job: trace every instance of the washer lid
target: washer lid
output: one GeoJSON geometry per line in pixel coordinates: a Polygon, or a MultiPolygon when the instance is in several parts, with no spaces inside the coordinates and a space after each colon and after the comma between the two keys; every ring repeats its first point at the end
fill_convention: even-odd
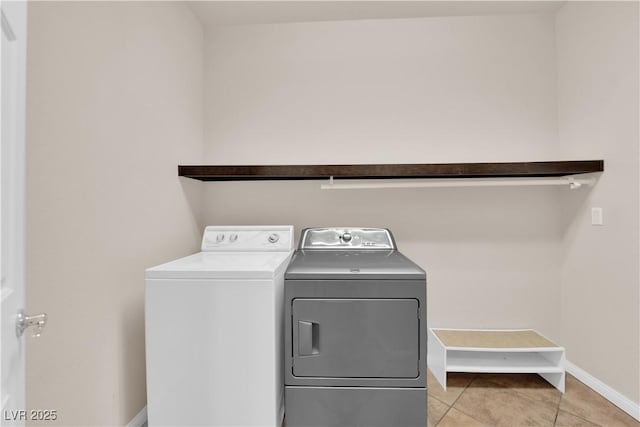
{"type": "Polygon", "coordinates": [[[425,280],[426,274],[421,268],[398,251],[368,250],[361,251],[351,250],[297,250],[294,255],[285,273],[285,279],[314,280],[353,280],[392,279],[401,280],[418,279],[425,280]]]}
{"type": "Polygon", "coordinates": [[[145,278],[170,279],[174,278],[195,279],[219,278],[242,279],[273,278],[279,270],[285,267],[292,252],[201,252],[147,269],[145,274],[145,278]]]}

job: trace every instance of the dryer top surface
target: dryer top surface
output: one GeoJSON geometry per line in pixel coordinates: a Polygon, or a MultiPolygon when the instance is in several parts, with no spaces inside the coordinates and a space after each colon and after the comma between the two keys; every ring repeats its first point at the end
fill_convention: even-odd
{"type": "Polygon", "coordinates": [[[426,274],[424,270],[401,253],[395,250],[297,250],[294,255],[285,273],[285,279],[312,280],[360,280],[383,279],[408,280],[425,280],[426,274]]]}

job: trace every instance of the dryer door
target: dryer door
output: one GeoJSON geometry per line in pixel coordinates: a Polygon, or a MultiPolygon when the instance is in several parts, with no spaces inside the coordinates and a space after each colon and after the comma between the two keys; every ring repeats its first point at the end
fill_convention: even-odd
{"type": "Polygon", "coordinates": [[[317,299],[299,298],[292,301],[293,353],[293,375],[300,377],[369,378],[415,378],[419,376],[418,364],[420,343],[419,304],[417,299],[317,299]]]}

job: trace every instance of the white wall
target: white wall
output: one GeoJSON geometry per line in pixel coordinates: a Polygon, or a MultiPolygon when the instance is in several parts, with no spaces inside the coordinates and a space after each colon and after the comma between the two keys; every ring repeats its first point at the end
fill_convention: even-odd
{"type": "Polygon", "coordinates": [[[186,5],[171,3],[87,3],[29,2],[27,152],[27,311],[49,313],[49,322],[40,340],[28,340],[27,400],[29,408],[58,409],[57,425],[125,425],[145,404],[144,321],[144,268],[197,250],[201,229],[199,217],[202,184],[176,178],[178,163],[199,163],[202,158],[202,27],[186,5]]]}
{"type": "Polygon", "coordinates": [[[568,158],[579,156],[605,159],[605,171],[596,187],[589,193],[575,193],[564,202],[563,251],[565,258],[562,270],[561,342],[567,347],[567,356],[572,362],[636,402],[640,402],[640,355],[639,196],[639,116],[639,10],[637,2],[569,2],[558,11],[556,23],[558,75],[558,114],[559,138],[562,155],[568,158]],[[590,226],[590,207],[602,207],[604,211],[604,227],[590,226]]]}
{"type": "MultiPolygon", "coordinates": [[[[432,162],[547,160],[556,158],[556,122],[554,24],[553,15],[519,15],[261,25],[211,28],[205,30],[205,164],[432,162]]],[[[321,192],[318,182],[209,183],[205,184],[205,223],[292,223],[299,230],[305,226],[356,225],[389,227],[396,235],[400,249],[428,270],[429,325],[445,327],[533,327],[555,337],[559,314],[559,250],[558,193],[548,189],[446,189],[321,192]]]]}

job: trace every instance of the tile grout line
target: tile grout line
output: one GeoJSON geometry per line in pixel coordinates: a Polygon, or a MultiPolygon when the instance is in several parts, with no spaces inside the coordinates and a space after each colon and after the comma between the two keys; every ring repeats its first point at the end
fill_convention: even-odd
{"type": "MultiPolygon", "coordinates": [[[[603,427],[602,425],[586,418],[580,415],[574,413],[567,409],[563,409],[563,411],[575,417],[599,427],[603,427]]],[[[576,378],[572,374],[567,374],[570,375],[579,382],[582,383],[583,386],[592,391],[595,392],[592,388],[576,378]]],[[[566,391],[565,389],[565,393],[563,393],[560,400],[559,405],[559,407],[565,397],[566,391]]],[[[616,409],[621,410],[620,408],[616,407],[616,409]]]]}
{"type": "Polygon", "coordinates": [[[595,422],[577,414],[574,414],[574,413],[567,410],[562,410],[570,415],[571,415],[584,421],[594,425],[595,426],[599,427],[603,427],[603,426],[595,422]]]}
{"type": "Polygon", "coordinates": [[[520,397],[527,398],[527,399],[542,403],[546,403],[550,405],[555,405],[559,408],[562,396],[559,400],[557,404],[555,403],[550,402],[546,400],[536,398],[526,394],[514,389],[509,388],[511,387],[505,387],[520,397]]]}
{"type": "MultiPolygon", "coordinates": [[[[486,381],[492,384],[497,385],[504,391],[510,392],[514,395],[520,398],[534,402],[545,404],[551,404],[549,402],[542,400],[534,398],[509,387],[487,379],[486,381]]],[[[555,427],[559,411],[562,395],[558,401],[553,422],[553,427],[555,427]]]]}
{"type": "Polygon", "coordinates": [[[558,404],[556,410],[556,414],[554,419],[553,426],[556,427],[558,416],[559,416],[560,404],[562,398],[562,396],[560,400],[559,398],[558,404]]]}
{"type": "MultiPolygon", "coordinates": [[[[537,399],[527,395],[519,392],[512,388],[491,380],[492,379],[484,379],[488,382],[493,385],[497,386],[497,388],[508,393],[512,393],[516,396],[524,399],[530,401],[545,404],[550,404],[549,402],[542,400],[537,399]]],[[[473,378],[454,402],[454,405],[462,395],[475,379],[476,380],[480,374],[476,374],[474,378],[473,378]]],[[[457,408],[455,409],[479,422],[484,425],[488,425],[473,416],[457,408]]],[[[553,427],[555,427],[555,423],[558,415],[560,404],[561,399],[557,403],[556,415],[554,419],[553,427]]],[[[581,417],[578,417],[586,421],[592,422],[581,417]]]]}
{"type": "Polygon", "coordinates": [[[446,416],[452,408],[450,405],[443,415],[438,421],[436,425],[433,427],[436,427],[441,424],[441,422],[446,416]]]}
{"type": "MultiPolygon", "coordinates": [[[[437,427],[450,411],[453,407],[453,406],[468,387],[477,377],[477,374],[472,377],[472,378],[467,384],[460,394],[458,396],[452,403],[451,405],[448,405],[448,408],[444,415],[442,416],[438,422],[435,427],[437,427]]],[[[436,398],[435,399],[441,402],[447,404],[436,398]]],[[[467,414],[465,413],[465,415],[469,415],[467,414]]],[[[474,419],[476,418],[471,417],[474,419]]]]}
{"type": "Polygon", "coordinates": [[[562,394],[557,404],[553,404],[545,400],[535,398],[525,393],[523,393],[516,389],[509,386],[504,385],[490,379],[486,379],[486,381],[494,385],[498,386],[502,389],[512,393],[517,396],[532,401],[544,404],[557,405],[557,411],[559,410],[561,399],[562,401],[562,394]]]}
{"type": "MultiPolygon", "coordinates": [[[[433,399],[447,406],[447,410],[445,412],[435,425],[432,427],[437,427],[449,412],[452,407],[453,406],[451,406],[445,402],[433,396],[429,395],[429,393],[427,393],[427,399],[433,399]]],[[[427,411],[428,409],[428,402],[427,404],[427,411]]]]}
{"type": "MultiPolygon", "coordinates": [[[[560,397],[559,402],[558,400],[558,405],[556,413],[556,415],[553,426],[556,427],[558,416],[559,418],[560,405],[561,407],[562,400],[564,397],[564,392],[563,392],[560,397]]],[[[565,389],[566,387],[566,375],[565,377],[565,389]]],[[[566,390],[565,391],[566,393],[566,390]]]]}
{"type": "Polygon", "coordinates": [[[450,407],[450,405],[444,401],[434,396],[428,394],[428,399],[430,398],[435,400],[439,402],[448,407],[450,407]]]}
{"type": "MultiPolygon", "coordinates": [[[[476,379],[480,376],[476,373],[464,388],[463,390],[454,401],[450,407],[450,409],[454,408],[454,406],[463,394],[476,379]]],[[[456,410],[473,419],[478,422],[484,426],[490,427],[494,427],[489,425],[488,425],[484,422],[465,412],[457,408],[455,408],[456,410]]],[[[447,413],[449,412],[448,410],[447,413]]]]}
{"type": "Polygon", "coordinates": [[[475,374],[467,384],[462,391],[454,401],[451,405],[452,408],[458,400],[459,400],[463,393],[467,390],[471,383],[477,379],[478,378],[478,374],[475,374]]]}

